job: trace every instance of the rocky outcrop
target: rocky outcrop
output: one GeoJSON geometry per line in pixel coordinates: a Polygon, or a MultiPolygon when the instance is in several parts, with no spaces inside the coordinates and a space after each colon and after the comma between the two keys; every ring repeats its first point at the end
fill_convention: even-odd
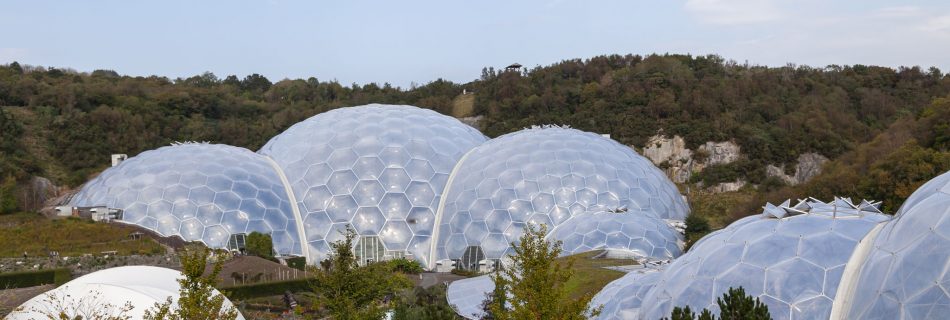
{"type": "Polygon", "coordinates": [[[710,187],[706,188],[706,190],[711,192],[716,193],[730,192],[737,191],[746,185],[748,183],[738,178],[735,182],[730,182],[720,183],[710,187]]]}
{"type": "Polygon", "coordinates": [[[783,180],[786,184],[793,185],[797,185],[806,182],[815,176],[821,173],[822,166],[829,161],[829,159],[817,153],[806,153],[800,155],[797,161],[793,175],[787,175],[783,166],[768,165],[766,168],[766,174],[770,177],[777,177],[783,180]]]}
{"type": "Polygon", "coordinates": [[[661,135],[657,135],[650,138],[644,147],[642,154],[664,170],[675,183],[687,183],[692,173],[701,171],[709,165],[726,164],[736,161],[740,154],[740,147],[731,141],[719,142],[707,142],[699,147],[697,152],[687,148],[684,139],[678,136],[668,137],[661,135]]]}
{"type": "Polygon", "coordinates": [[[458,118],[458,120],[465,124],[466,124],[477,129],[481,129],[479,125],[479,124],[484,117],[485,116],[479,115],[478,116],[474,116],[464,117],[458,118]]]}

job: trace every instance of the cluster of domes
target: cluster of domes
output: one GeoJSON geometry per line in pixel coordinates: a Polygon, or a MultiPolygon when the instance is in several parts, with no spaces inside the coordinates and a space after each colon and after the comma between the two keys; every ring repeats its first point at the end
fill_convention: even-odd
{"type": "Polygon", "coordinates": [[[656,166],[627,147],[600,135],[562,127],[542,127],[527,129],[489,140],[477,130],[453,118],[414,106],[373,105],[336,109],[308,118],[274,137],[257,154],[238,147],[206,144],[180,144],[143,153],[107,170],[84,186],[72,202],[78,206],[105,206],[124,210],[123,222],[136,224],[167,236],[177,236],[213,247],[224,247],[230,235],[255,231],[272,234],[278,254],[306,256],[311,263],[324,259],[347,225],[359,233],[355,252],[363,262],[406,256],[433,268],[438,260],[459,260],[467,252],[477,251],[479,260],[503,258],[528,224],[546,224],[555,235],[569,240],[569,252],[609,248],[644,257],[671,258],[680,254],[682,238],[666,221],[684,219],[689,210],[675,187],[656,166]],[[621,210],[625,213],[596,213],[621,210]]]}
{"type": "Polygon", "coordinates": [[[912,195],[892,218],[878,211],[879,203],[863,202],[856,204],[847,199],[838,198],[827,204],[810,198],[792,206],[788,201],[779,206],[767,205],[762,214],[744,218],[701,239],[685,254],[653,273],[630,273],[606,286],[592,301],[592,306],[604,306],[599,319],[654,319],[669,317],[673,308],[689,306],[693,310],[709,309],[716,315],[719,311],[716,299],[733,287],[741,287],[768,306],[773,319],[928,319],[945,317],[950,310],[950,296],[945,285],[950,281],[950,171],[926,183],[912,195]]]}
{"type": "MultiPolygon", "coordinates": [[[[510,243],[517,241],[526,224],[547,224],[550,231],[565,229],[565,237],[577,229],[579,223],[572,221],[590,211],[626,209],[626,213],[617,215],[619,220],[640,218],[660,228],[653,233],[643,229],[652,226],[630,224],[625,233],[598,230],[584,237],[588,248],[598,247],[607,242],[607,232],[617,237],[637,238],[648,237],[648,243],[631,243],[651,256],[655,250],[667,257],[678,254],[678,248],[668,248],[670,243],[676,245],[678,236],[662,219],[685,219],[688,209],[674,184],[647,159],[635,153],[632,149],[600,135],[567,128],[553,127],[541,127],[522,130],[493,139],[475,148],[460,161],[445,193],[445,200],[440,207],[441,217],[434,248],[437,259],[457,259],[469,248],[480,247],[486,259],[498,259],[511,252],[510,243]]],[[[571,242],[568,250],[581,249],[582,245],[571,242]]]]}

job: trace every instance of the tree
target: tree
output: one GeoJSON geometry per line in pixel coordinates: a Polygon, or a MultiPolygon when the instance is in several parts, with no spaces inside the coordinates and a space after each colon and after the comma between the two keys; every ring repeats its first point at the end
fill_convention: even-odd
{"type": "MultiPolygon", "coordinates": [[[[761,302],[757,297],[748,296],[742,287],[736,288],[729,288],[728,292],[716,300],[720,310],[719,320],[770,320],[771,316],[766,305],[761,302]]],[[[691,310],[689,306],[683,307],[675,307],[672,312],[670,320],[714,320],[717,318],[707,309],[703,309],[698,316],[691,310]]]]}
{"type": "Polygon", "coordinates": [[[670,320],[693,320],[697,319],[700,320],[713,320],[716,318],[712,314],[708,309],[703,309],[697,317],[696,313],[691,310],[689,306],[683,308],[679,307],[675,307],[672,312],[670,320]]]}
{"type": "Polygon", "coordinates": [[[274,260],[273,251],[273,242],[270,234],[266,234],[254,231],[247,235],[245,247],[246,247],[247,254],[256,256],[271,260],[274,260]]]}
{"type": "Polygon", "coordinates": [[[491,316],[498,320],[545,319],[585,319],[599,315],[601,306],[590,311],[587,307],[593,295],[588,294],[576,300],[569,299],[565,283],[574,276],[573,268],[574,260],[570,259],[564,266],[555,259],[562,253],[560,241],[551,243],[546,240],[547,226],[542,224],[538,229],[529,224],[518,244],[512,244],[516,253],[511,256],[511,264],[506,269],[492,276],[496,289],[493,293],[494,299],[490,306],[491,316]]]}
{"type": "Polygon", "coordinates": [[[446,292],[447,286],[441,284],[426,288],[418,287],[400,292],[397,303],[393,311],[392,320],[450,320],[461,319],[450,306],[447,301],[446,292]]]}
{"type": "Polygon", "coordinates": [[[17,208],[17,199],[15,195],[16,189],[16,181],[13,176],[7,175],[0,183],[0,214],[6,214],[16,212],[17,208]]]}
{"type": "Polygon", "coordinates": [[[164,303],[156,303],[153,309],[146,310],[144,318],[148,320],[233,320],[237,318],[238,312],[233,306],[225,306],[226,297],[213,289],[224,260],[216,257],[212,262],[211,272],[206,274],[206,269],[211,251],[202,246],[193,246],[183,249],[179,255],[185,277],[178,280],[180,285],[179,298],[175,304],[170,296],[164,303]]]}
{"type": "Polygon", "coordinates": [[[357,319],[378,319],[382,317],[389,302],[384,298],[395,293],[398,289],[410,287],[411,283],[403,274],[392,272],[390,265],[384,262],[371,263],[365,266],[359,266],[353,250],[354,240],[358,235],[349,224],[343,234],[343,239],[330,244],[331,252],[328,258],[320,263],[320,268],[311,268],[310,272],[315,276],[310,285],[316,295],[315,305],[324,308],[332,319],[338,320],[357,319]]]}

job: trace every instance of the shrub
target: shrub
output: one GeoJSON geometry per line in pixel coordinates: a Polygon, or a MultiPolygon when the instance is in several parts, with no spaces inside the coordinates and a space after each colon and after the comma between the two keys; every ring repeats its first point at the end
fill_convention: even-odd
{"type": "Polygon", "coordinates": [[[64,268],[60,269],[51,269],[35,271],[28,271],[0,274],[0,288],[22,288],[50,284],[61,285],[71,280],[72,276],[69,269],[64,268]]]}
{"type": "Polygon", "coordinates": [[[421,265],[418,261],[406,259],[407,258],[400,258],[387,261],[391,268],[393,272],[399,272],[409,274],[418,274],[424,271],[421,265]]]}

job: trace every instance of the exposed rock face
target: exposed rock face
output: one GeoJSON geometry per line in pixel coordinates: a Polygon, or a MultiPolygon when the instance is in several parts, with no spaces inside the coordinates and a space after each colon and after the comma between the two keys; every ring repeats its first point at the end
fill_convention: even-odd
{"type": "Polygon", "coordinates": [[[740,147],[733,142],[729,141],[723,142],[707,142],[698,148],[705,152],[708,156],[704,163],[705,165],[726,164],[736,161],[739,157],[740,147]]]}
{"type": "Polygon", "coordinates": [[[35,176],[30,179],[26,188],[21,190],[22,194],[19,200],[22,208],[35,211],[41,209],[47,201],[58,196],[61,192],[62,188],[57,186],[47,178],[35,176]]]}
{"type": "Polygon", "coordinates": [[[644,146],[642,154],[664,170],[675,183],[684,183],[688,181],[692,173],[701,171],[709,165],[726,164],[736,161],[739,157],[740,147],[731,141],[721,142],[707,142],[699,147],[699,152],[695,152],[686,148],[684,138],[677,136],[670,138],[661,135],[657,135],[650,138],[646,146],[644,146]],[[693,157],[698,153],[704,154],[703,159],[697,160],[693,157]]]}
{"type": "Polygon", "coordinates": [[[720,183],[710,187],[706,189],[711,192],[716,193],[730,192],[737,191],[747,184],[745,181],[737,179],[735,182],[720,183]]]}
{"type": "Polygon", "coordinates": [[[821,168],[829,159],[817,153],[806,153],[799,156],[794,175],[790,176],[785,174],[784,166],[781,167],[772,165],[768,165],[766,168],[766,172],[767,176],[780,178],[786,183],[790,185],[797,185],[806,182],[815,176],[821,173],[821,168]]]}
{"type": "Polygon", "coordinates": [[[485,117],[481,115],[477,115],[479,116],[474,116],[458,118],[461,122],[475,128],[480,130],[479,122],[485,117]]]}

